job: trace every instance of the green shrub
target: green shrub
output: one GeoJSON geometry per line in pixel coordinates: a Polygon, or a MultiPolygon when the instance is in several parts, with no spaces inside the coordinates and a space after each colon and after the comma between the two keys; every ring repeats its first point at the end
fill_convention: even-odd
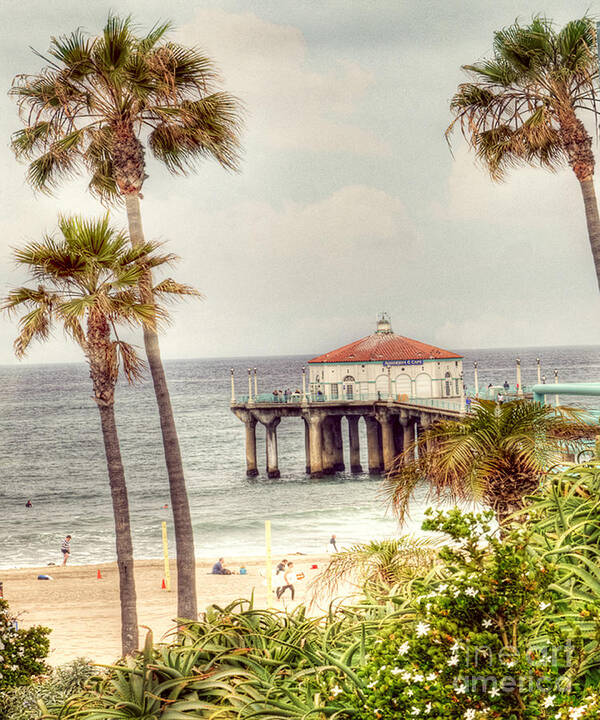
{"type": "Polygon", "coordinates": [[[523,527],[501,539],[490,534],[491,513],[480,515],[464,514],[456,509],[447,513],[438,512],[425,521],[423,529],[445,532],[453,542],[440,552],[449,577],[431,592],[414,598],[415,616],[413,622],[389,627],[372,643],[366,664],[359,674],[366,689],[365,701],[355,702],[357,714],[365,720],[396,720],[410,718],[477,720],[491,718],[514,720],[571,717],[558,711],[558,707],[573,708],[586,692],[580,671],[586,660],[583,644],[576,633],[571,637],[548,621],[556,595],[551,587],[557,570],[548,562],[532,555],[528,549],[528,531],[523,527]]]}
{"type": "Polygon", "coordinates": [[[48,668],[44,660],[47,656],[49,651],[49,637],[50,629],[38,625],[28,629],[16,629],[16,618],[10,614],[7,601],[0,598],[0,691],[12,687],[29,684],[34,677],[46,672],[48,668]]]}
{"type": "Polygon", "coordinates": [[[78,659],[68,664],[54,669],[49,676],[38,680],[30,685],[10,689],[0,695],[0,717],[4,720],[37,720],[43,716],[46,707],[60,705],[66,702],[69,697],[82,690],[89,679],[97,672],[87,660],[78,659]]]}

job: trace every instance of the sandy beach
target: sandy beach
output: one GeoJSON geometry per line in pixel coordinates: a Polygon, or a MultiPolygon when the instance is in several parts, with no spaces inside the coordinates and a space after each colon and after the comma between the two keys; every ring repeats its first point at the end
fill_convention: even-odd
{"type": "MultiPolygon", "coordinates": [[[[51,649],[48,661],[53,665],[59,665],[78,657],[85,657],[100,663],[110,663],[120,655],[120,617],[117,568],[115,562],[95,565],[80,565],[0,570],[0,579],[4,587],[4,596],[23,628],[38,624],[53,629],[50,637],[51,649]],[[52,575],[52,581],[37,580],[39,574],[52,575]],[[97,579],[99,569],[103,579],[97,579]]],[[[199,612],[211,604],[224,605],[238,598],[249,598],[254,590],[255,607],[266,607],[266,585],[264,575],[265,558],[226,558],[226,566],[237,572],[242,565],[248,570],[246,575],[219,576],[209,574],[214,561],[197,560],[197,586],[199,612]]],[[[161,588],[165,573],[163,560],[138,560],[135,568],[139,625],[151,628],[157,640],[173,628],[177,602],[175,561],[171,559],[170,568],[172,583],[171,593],[161,588]]],[[[326,565],[328,555],[288,555],[297,572],[304,572],[305,579],[296,583],[296,597],[293,604],[287,592],[285,604],[288,608],[305,601],[310,580],[326,565]]],[[[274,600],[275,606],[283,608],[285,603],[274,600]]],[[[140,642],[144,639],[145,629],[140,629],[140,642]]]]}

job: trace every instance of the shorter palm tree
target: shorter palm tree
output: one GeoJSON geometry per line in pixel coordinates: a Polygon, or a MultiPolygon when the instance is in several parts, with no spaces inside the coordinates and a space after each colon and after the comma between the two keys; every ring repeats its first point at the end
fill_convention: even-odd
{"type": "Polygon", "coordinates": [[[325,569],[311,582],[311,590],[315,599],[319,596],[330,598],[343,583],[349,583],[364,590],[371,595],[387,594],[394,585],[406,582],[430,569],[435,564],[439,547],[438,540],[429,536],[417,537],[407,535],[396,538],[375,540],[364,543],[358,543],[333,555],[325,569]]]}
{"type": "MultiPolygon", "coordinates": [[[[120,586],[122,650],[124,655],[134,652],[138,645],[138,634],[133,555],[127,490],[114,412],[114,396],[120,365],[130,384],[141,377],[143,363],[131,345],[119,339],[116,332],[117,325],[156,327],[158,321],[167,316],[159,305],[139,302],[139,281],[150,275],[149,270],[173,261],[174,255],[157,253],[157,243],[144,243],[131,250],[127,235],[113,230],[106,216],[95,222],[75,217],[59,219],[59,237],[45,236],[41,242],[33,242],[13,252],[17,263],[26,266],[37,285],[13,289],[3,301],[2,308],[12,313],[24,308],[25,313],[20,320],[20,332],[14,344],[16,355],[23,358],[32,340],[47,340],[54,324],[62,325],[65,333],[80,345],[88,363],[96,402],[100,415],[114,515],[117,559],[120,586]]],[[[152,289],[155,299],[170,295],[198,294],[191,288],[167,278],[152,289]]]]}
{"type": "Polygon", "coordinates": [[[472,405],[472,412],[457,420],[440,420],[432,425],[396,459],[384,482],[384,491],[402,524],[407,515],[409,502],[417,485],[423,482],[429,482],[430,498],[461,502],[483,502],[493,509],[500,523],[522,506],[523,498],[534,493],[549,470],[564,460],[565,454],[578,439],[595,437],[599,427],[588,423],[580,411],[545,406],[523,399],[499,405],[491,401],[480,400],[472,405]]]}

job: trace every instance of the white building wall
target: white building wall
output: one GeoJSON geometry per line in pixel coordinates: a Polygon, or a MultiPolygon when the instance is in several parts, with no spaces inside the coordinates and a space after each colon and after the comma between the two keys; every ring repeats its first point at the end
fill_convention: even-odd
{"type": "Polygon", "coordinates": [[[454,359],[432,360],[428,359],[417,365],[397,365],[380,362],[350,363],[309,363],[309,380],[310,392],[316,394],[319,390],[327,398],[335,397],[335,391],[332,392],[332,385],[337,385],[337,397],[345,397],[351,385],[354,398],[363,395],[376,396],[379,391],[384,400],[388,395],[388,366],[392,381],[392,395],[396,397],[400,395],[427,397],[458,397],[460,393],[460,378],[462,371],[462,359],[454,359]],[[417,393],[417,376],[421,376],[418,385],[420,393],[417,393]]]}

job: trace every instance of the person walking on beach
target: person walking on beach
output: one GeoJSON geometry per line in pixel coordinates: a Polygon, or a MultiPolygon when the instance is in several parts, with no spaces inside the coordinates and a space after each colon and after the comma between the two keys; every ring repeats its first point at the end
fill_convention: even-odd
{"type": "Polygon", "coordinates": [[[338,550],[336,542],[336,535],[334,534],[333,533],[329,541],[329,546],[331,547],[327,548],[332,552],[338,552],[338,550]]]}
{"type": "Polygon", "coordinates": [[[295,595],[295,591],[294,587],[293,582],[295,578],[295,572],[292,572],[293,562],[288,562],[287,567],[284,573],[284,584],[280,587],[278,587],[276,593],[277,599],[281,599],[286,589],[289,589],[291,593],[291,598],[293,602],[295,595]]]}
{"type": "Polygon", "coordinates": [[[63,555],[63,561],[62,565],[65,566],[70,555],[70,549],[71,535],[67,535],[61,546],[61,551],[63,555]]]}

